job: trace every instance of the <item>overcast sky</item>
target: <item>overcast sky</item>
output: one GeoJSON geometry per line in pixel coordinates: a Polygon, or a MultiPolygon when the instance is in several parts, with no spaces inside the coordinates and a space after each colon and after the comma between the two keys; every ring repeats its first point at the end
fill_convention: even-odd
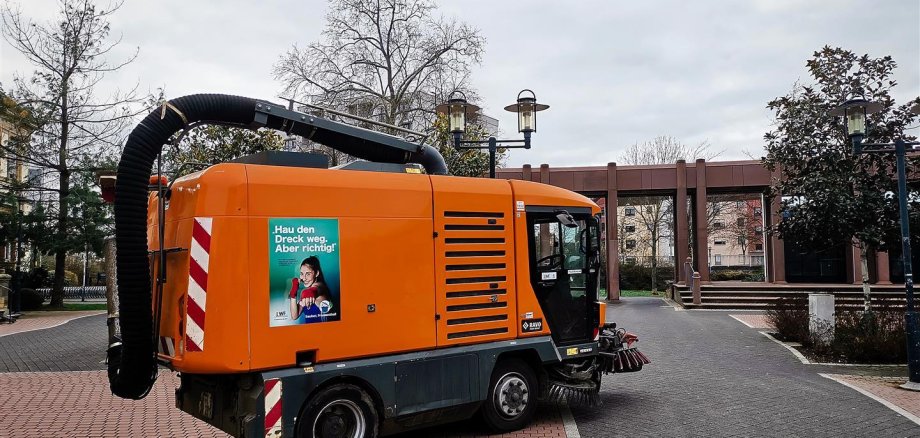
{"type": "MultiPolygon", "coordinates": [[[[796,80],[810,81],[804,62],[825,44],[875,56],[892,55],[898,64],[894,97],[900,103],[920,95],[920,0],[850,0],[598,1],[541,1],[453,0],[439,2],[441,14],[455,17],[479,29],[487,41],[483,61],[473,72],[472,84],[479,92],[485,112],[499,119],[505,135],[517,137],[515,116],[501,109],[515,100],[518,90],[529,87],[550,110],[540,113],[532,150],[513,150],[506,164],[601,165],[617,160],[626,146],[668,134],[686,143],[709,142],[715,150],[726,150],[719,159],[746,159],[746,152],[758,157],[763,153],[762,135],[771,128],[771,113],[764,107],[769,100],[788,92],[796,80]]],[[[107,79],[106,87],[140,85],[143,90],[165,87],[169,98],[200,92],[230,93],[275,100],[281,88],[270,76],[272,64],[294,43],[305,45],[319,38],[328,6],[324,0],[212,0],[127,0],[112,21],[113,34],[123,36],[122,48],[111,55],[114,61],[140,47],[138,60],[107,79]]],[[[28,75],[32,69],[4,40],[0,54],[0,82],[7,89],[15,72],[28,75]]],[[[53,0],[20,0],[25,15],[51,18],[58,4],[53,0]]]]}

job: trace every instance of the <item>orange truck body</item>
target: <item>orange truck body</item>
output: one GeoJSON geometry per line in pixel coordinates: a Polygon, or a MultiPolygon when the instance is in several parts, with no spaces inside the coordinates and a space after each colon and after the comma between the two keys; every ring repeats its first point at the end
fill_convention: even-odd
{"type": "MultiPolygon", "coordinates": [[[[544,323],[539,331],[522,332],[523,319],[545,318],[531,284],[525,206],[575,207],[600,213],[599,207],[588,198],[562,189],[526,181],[481,179],[409,173],[405,174],[225,163],[182,177],[172,183],[164,227],[164,248],[177,248],[166,255],[166,281],[162,289],[159,329],[159,358],[176,371],[194,374],[226,374],[295,367],[308,359],[310,363],[326,363],[351,359],[548,335],[550,326],[544,323]],[[270,281],[271,221],[280,218],[334,219],[337,224],[340,280],[336,310],[340,319],[318,324],[272,326],[271,293],[280,294],[278,283],[270,281]],[[189,296],[196,273],[189,272],[195,248],[192,241],[196,220],[204,218],[210,223],[205,285],[198,285],[207,298],[197,297],[204,317],[201,345],[189,349],[189,296]]],[[[152,194],[149,200],[148,241],[152,253],[159,249],[157,198],[152,194]]],[[[600,306],[600,325],[604,323],[604,306],[600,306]]],[[[290,266],[290,277],[296,277],[297,266],[290,266]]],[[[158,257],[153,257],[153,272],[157,272],[158,257]]]]}

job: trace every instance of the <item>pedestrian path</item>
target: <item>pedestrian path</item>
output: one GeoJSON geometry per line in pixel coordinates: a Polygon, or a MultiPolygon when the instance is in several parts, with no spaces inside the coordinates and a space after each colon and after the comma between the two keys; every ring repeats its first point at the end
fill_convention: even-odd
{"type": "MultiPolygon", "coordinates": [[[[880,372],[891,374],[895,367],[865,366],[866,372],[862,371],[859,366],[846,368],[847,372],[838,374],[834,373],[820,373],[819,375],[844,385],[880,403],[920,426],[920,392],[902,389],[899,386],[908,380],[902,375],[876,375],[880,372]]],[[[731,314],[729,316],[749,327],[755,329],[775,330],[763,314],[731,314]]],[[[826,365],[832,369],[844,369],[844,365],[813,364],[817,365],[826,365]]],[[[904,370],[897,370],[896,373],[902,374],[904,370]]]]}
{"type": "Polygon", "coordinates": [[[75,319],[90,316],[104,314],[106,311],[96,310],[91,311],[35,311],[25,312],[15,323],[9,324],[6,323],[0,324],[0,337],[18,333],[51,328],[59,326],[75,319]]]}
{"type": "Polygon", "coordinates": [[[175,408],[174,391],[180,382],[173,372],[162,371],[151,393],[140,401],[125,400],[111,395],[106,371],[85,371],[81,372],[46,372],[0,373],[0,407],[0,430],[3,436],[12,437],[59,436],[84,437],[227,437],[228,435],[175,408]]]}

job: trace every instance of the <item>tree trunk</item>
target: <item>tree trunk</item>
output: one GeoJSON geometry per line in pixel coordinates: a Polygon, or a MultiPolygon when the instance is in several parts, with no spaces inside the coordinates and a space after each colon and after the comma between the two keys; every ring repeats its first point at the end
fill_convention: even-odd
{"type": "Polygon", "coordinates": [[[63,82],[61,116],[61,126],[60,141],[58,153],[59,187],[58,197],[59,205],[56,230],[55,267],[51,297],[50,307],[57,308],[63,308],[63,293],[66,256],[66,237],[68,221],[69,181],[70,174],[67,166],[69,125],[68,114],[68,79],[66,76],[63,82]]]}
{"type": "Polygon", "coordinates": [[[59,308],[63,307],[63,291],[65,276],[65,266],[67,250],[62,244],[66,241],[69,216],[67,214],[69,207],[69,172],[64,171],[60,172],[59,185],[60,183],[59,201],[59,207],[56,230],[56,239],[59,244],[55,251],[55,266],[53,284],[50,307],[54,307],[59,308]]]}
{"type": "Polygon", "coordinates": [[[862,274],[862,287],[864,295],[864,313],[870,312],[871,308],[871,303],[870,286],[868,280],[868,272],[867,255],[865,245],[861,245],[860,252],[860,258],[862,274]]]}

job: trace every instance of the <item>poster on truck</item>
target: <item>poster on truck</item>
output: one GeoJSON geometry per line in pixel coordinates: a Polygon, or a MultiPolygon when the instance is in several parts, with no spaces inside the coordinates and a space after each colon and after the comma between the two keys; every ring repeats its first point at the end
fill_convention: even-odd
{"type": "Polygon", "coordinates": [[[330,322],[341,320],[339,236],[338,219],[310,218],[271,218],[269,222],[269,292],[270,327],[330,322]]]}

